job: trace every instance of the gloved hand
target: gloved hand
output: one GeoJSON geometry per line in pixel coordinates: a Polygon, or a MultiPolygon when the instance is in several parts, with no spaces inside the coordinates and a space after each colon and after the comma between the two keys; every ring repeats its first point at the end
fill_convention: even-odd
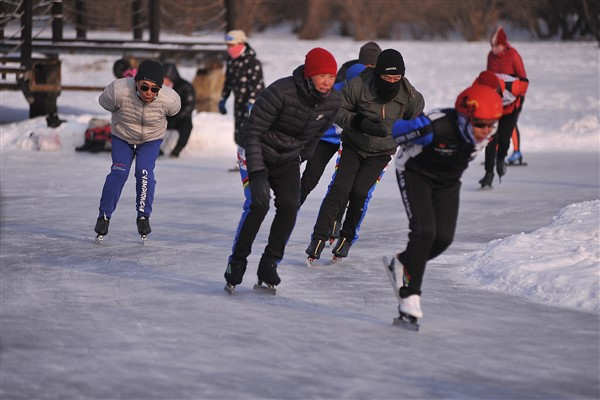
{"type": "Polygon", "coordinates": [[[432,143],[433,139],[433,133],[426,133],[426,134],[420,137],[410,141],[410,143],[419,145],[426,146],[432,143]]]}
{"type": "Polygon", "coordinates": [[[430,118],[422,114],[411,120],[406,120],[400,119],[395,122],[392,128],[392,136],[395,140],[397,144],[402,145],[409,143],[412,144],[417,144],[425,146],[430,144],[433,140],[433,129],[430,118]]]}
{"type": "Polygon", "coordinates": [[[388,134],[387,130],[383,124],[381,123],[380,119],[370,119],[358,113],[352,120],[352,127],[357,130],[366,134],[373,136],[380,137],[384,137],[388,134]]]}
{"type": "Polygon", "coordinates": [[[251,103],[250,101],[247,105],[247,107],[248,113],[250,113],[253,107],[254,103],[253,100],[251,103]]]}
{"type": "Polygon", "coordinates": [[[251,196],[251,202],[261,209],[267,209],[267,211],[269,207],[270,195],[270,185],[267,177],[265,171],[258,171],[250,174],[249,179],[249,188],[251,196]]]}
{"type": "Polygon", "coordinates": [[[225,106],[226,100],[222,99],[223,100],[220,100],[218,104],[219,110],[220,113],[224,115],[227,114],[227,111],[225,106]]]}

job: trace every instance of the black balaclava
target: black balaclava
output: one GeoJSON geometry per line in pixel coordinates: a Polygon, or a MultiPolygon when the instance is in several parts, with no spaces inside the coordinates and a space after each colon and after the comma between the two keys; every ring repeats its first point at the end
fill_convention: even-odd
{"type": "Polygon", "coordinates": [[[385,102],[391,101],[398,93],[400,89],[402,80],[395,82],[388,82],[381,78],[381,75],[400,75],[404,76],[405,72],[405,66],[403,58],[399,52],[393,49],[386,49],[379,54],[375,68],[375,87],[379,98],[385,102]]]}

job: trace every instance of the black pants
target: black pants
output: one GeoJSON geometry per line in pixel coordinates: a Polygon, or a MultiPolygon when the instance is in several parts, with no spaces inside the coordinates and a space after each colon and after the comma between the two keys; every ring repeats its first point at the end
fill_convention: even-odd
{"type": "Polygon", "coordinates": [[[178,156],[179,154],[187,144],[193,127],[192,122],[192,118],[190,117],[188,118],[184,118],[175,124],[169,124],[168,129],[176,129],[179,134],[178,142],[173,149],[171,155],[178,156]]]}
{"type": "Polygon", "coordinates": [[[326,167],[334,155],[338,152],[340,145],[325,141],[319,140],[312,157],[308,160],[301,178],[301,189],[300,204],[302,205],[310,193],[317,185],[326,167]]]}
{"type": "Polygon", "coordinates": [[[391,155],[379,155],[365,158],[361,156],[351,147],[345,146],[342,152],[337,172],[323,201],[313,230],[312,239],[327,240],[332,232],[333,225],[341,209],[348,203],[348,207],[340,236],[352,241],[356,234],[357,227],[361,221],[366,199],[370,190],[391,159],[391,155]]]}
{"type": "Polygon", "coordinates": [[[485,149],[485,172],[493,172],[496,160],[499,159],[505,159],[508,152],[513,131],[516,127],[519,114],[519,110],[515,109],[512,113],[501,117],[499,121],[497,131],[492,137],[485,149]]]}
{"type": "Polygon", "coordinates": [[[242,131],[243,125],[246,120],[249,116],[248,105],[247,103],[238,103],[238,99],[237,96],[234,102],[234,140],[237,146],[242,146],[243,144],[242,131]]]}
{"type": "MultiPolygon", "coordinates": [[[[298,158],[275,166],[268,166],[268,179],[275,198],[274,202],[276,210],[269,234],[268,241],[261,259],[271,263],[278,264],[284,256],[284,251],[295,224],[299,206],[300,190],[300,167],[298,158]]],[[[251,253],[252,245],[270,207],[260,208],[255,203],[251,203],[247,214],[243,214],[234,240],[232,253],[229,258],[229,262],[240,265],[247,265],[247,258],[251,253]]]]}
{"type": "Polygon", "coordinates": [[[409,239],[406,249],[399,255],[399,259],[404,267],[409,279],[408,287],[403,289],[403,297],[413,294],[421,294],[421,289],[426,263],[444,252],[452,242],[454,237],[458,215],[459,205],[460,181],[456,180],[449,181],[444,179],[435,181],[421,174],[410,171],[396,171],[398,183],[409,221],[409,239]]]}

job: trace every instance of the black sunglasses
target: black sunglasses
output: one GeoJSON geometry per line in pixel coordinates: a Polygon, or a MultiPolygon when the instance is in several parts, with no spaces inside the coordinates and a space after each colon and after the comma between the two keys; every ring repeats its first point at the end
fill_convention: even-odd
{"type": "Polygon", "coordinates": [[[490,123],[477,122],[473,123],[473,126],[477,128],[494,128],[496,127],[496,123],[490,123]]]}
{"type": "Polygon", "coordinates": [[[160,89],[158,86],[151,87],[145,84],[143,84],[140,86],[140,90],[145,92],[149,90],[150,90],[154,93],[158,93],[160,89]]]}

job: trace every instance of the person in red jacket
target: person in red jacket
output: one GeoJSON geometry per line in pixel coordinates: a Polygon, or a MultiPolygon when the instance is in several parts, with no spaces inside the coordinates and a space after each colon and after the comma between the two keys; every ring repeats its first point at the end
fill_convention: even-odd
{"type": "MultiPolygon", "coordinates": [[[[505,74],[496,73],[489,71],[482,71],[476,79],[473,84],[480,84],[488,86],[497,91],[502,98],[503,104],[503,115],[509,115],[513,113],[523,99],[528,88],[528,79],[505,74]]],[[[509,165],[518,163],[523,165],[522,155],[519,147],[520,135],[516,124],[512,133],[513,151],[513,155],[507,159],[509,165]]]]}
{"type": "MultiPolygon", "coordinates": [[[[510,113],[502,116],[499,122],[497,130],[492,139],[486,148],[485,155],[485,175],[479,182],[482,188],[492,188],[492,184],[494,177],[494,166],[496,163],[496,171],[500,179],[506,172],[505,158],[508,152],[509,147],[512,134],[517,125],[517,121],[521,110],[524,99],[524,94],[515,101],[514,110],[510,113]]],[[[502,27],[498,27],[492,34],[490,42],[492,47],[487,59],[487,70],[496,73],[510,75],[519,78],[527,78],[526,73],[522,59],[518,52],[508,43],[506,34],[502,27]]]]}

